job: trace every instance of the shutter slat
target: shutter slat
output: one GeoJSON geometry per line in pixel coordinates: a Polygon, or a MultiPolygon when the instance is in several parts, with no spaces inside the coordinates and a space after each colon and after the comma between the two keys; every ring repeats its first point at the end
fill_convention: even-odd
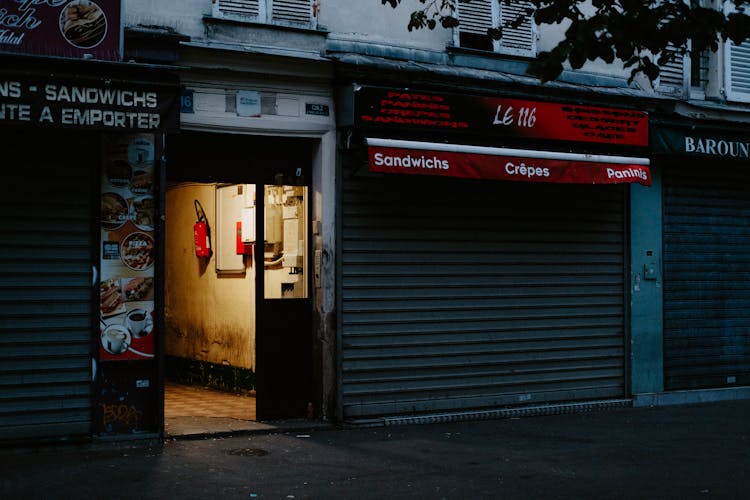
{"type": "Polygon", "coordinates": [[[273,0],[272,20],[275,22],[280,22],[294,24],[302,24],[309,25],[311,21],[312,10],[310,0],[273,0]]]}
{"type": "Polygon", "coordinates": [[[258,0],[218,0],[218,8],[221,13],[237,15],[257,18],[259,14],[258,0]]]}

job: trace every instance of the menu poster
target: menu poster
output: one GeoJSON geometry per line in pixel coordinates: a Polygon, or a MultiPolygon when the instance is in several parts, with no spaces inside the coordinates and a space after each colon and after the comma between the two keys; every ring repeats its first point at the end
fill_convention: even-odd
{"type": "Polygon", "coordinates": [[[154,195],[154,174],[155,138],[153,134],[105,136],[105,141],[101,185],[101,250],[99,291],[100,305],[100,361],[153,359],[155,353],[154,330],[154,266],[156,254],[154,233],[156,211],[154,195]]]}

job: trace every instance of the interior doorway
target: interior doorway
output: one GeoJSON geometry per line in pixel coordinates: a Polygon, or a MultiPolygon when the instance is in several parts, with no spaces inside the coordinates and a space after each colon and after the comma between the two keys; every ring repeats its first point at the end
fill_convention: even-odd
{"type": "Polygon", "coordinates": [[[174,427],[175,418],[203,419],[200,425],[206,428],[213,421],[222,428],[228,419],[249,422],[307,417],[312,388],[312,309],[310,273],[311,226],[310,219],[310,187],[313,144],[312,140],[187,132],[168,138],[164,222],[165,427],[174,427]]]}

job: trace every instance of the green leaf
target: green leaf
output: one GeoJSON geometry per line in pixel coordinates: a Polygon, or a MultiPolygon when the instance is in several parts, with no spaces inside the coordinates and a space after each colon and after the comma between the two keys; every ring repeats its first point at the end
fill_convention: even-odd
{"type": "Polygon", "coordinates": [[[570,64],[573,69],[580,69],[585,63],[587,58],[584,49],[583,51],[580,47],[576,47],[571,50],[570,54],[569,59],[570,64]]]}
{"type": "Polygon", "coordinates": [[[660,68],[652,62],[649,57],[644,57],[641,61],[642,70],[647,77],[652,81],[655,81],[658,77],[660,73],[660,68]]]}
{"type": "Polygon", "coordinates": [[[408,30],[411,31],[414,29],[420,29],[425,27],[426,23],[426,14],[422,11],[416,11],[411,14],[410,19],[408,26],[408,30]]]}
{"type": "Polygon", "coordinates": [[[443,16],[440,20],[441,24],[443,28],[453,28],[459,26],[459,20],[456,18],[452,16],[443,16]]]}

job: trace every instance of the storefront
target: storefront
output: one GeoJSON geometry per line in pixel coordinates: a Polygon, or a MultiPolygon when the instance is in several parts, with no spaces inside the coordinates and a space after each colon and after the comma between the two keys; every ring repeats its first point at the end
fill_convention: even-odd
{"type": "Polygon", "coordinates": [[[671,391],[689,389],[731,388],[750,384],[750,335],[747,328],[748,312],[750,308],[750,252],[747,247],[750,242],[750,175],[747,170],[750,153],[750,138],[741,125],[676,123],[656,125],[652,131],[652,146],[655,152],[654,163],[663,173],[664,334],[663,338],[664,390],[671,391]]]}
{"type": "Polygon", "coordinates": [[[424,415],[473,414],[509,407],[612,401],[628,396],[628,184],[651,185],[649,161],[643,157],[648,141],[648,116],[641,111],[526,99],[362,86],[354,86],[350,95],[352,116],[339,118],[351,146],[343,156],[340,249],[341,275],[340,320],[342,369],[340,398],[345,421],[363,421],[424,415]]]}
{"type": "Polygon", "coordinates": [[[5,270],[0,289],[0,369],[5,387],[0,405],[0,440],[78,439],[121,434],[158,436],[160,415],[158,353],[159,349],[158,294],[159,242],[157,216],[164,133],[177,129],[179,89],[176,75],[158,66],[121,62],[120,2],[81,3],[13,4],[23,22],[6,29],[0,51],[0,143],[6,169],[14,180],[3,184],[5,247],[1,260],[5,270]],[[96,8],[86,16],[95,23],[69,30],[66,22],[79,20],[80,8],[96,8]]]}

